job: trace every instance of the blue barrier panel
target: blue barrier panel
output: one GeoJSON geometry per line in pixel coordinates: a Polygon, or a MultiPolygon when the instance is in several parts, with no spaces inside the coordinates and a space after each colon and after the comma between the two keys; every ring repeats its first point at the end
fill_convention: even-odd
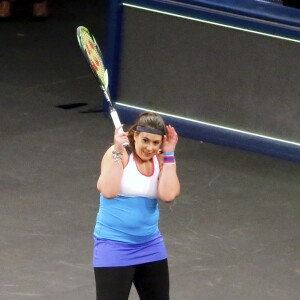
{"type": "MultiPolygon", "coordinates": [[[[300,42],[300,11],[280,5],[258,1],[246,0],[242,1],[234,0],[217,1],[213,0],[159,1],[142,0],[138,1],[129,0],[125,1],[111,0],[106,50],[106,62],[109,70],[110,80],[110,91],[121,117],[122,122],[131,123],[142,107],[146,110],[155,110],[156,104],[151,102],[143,103],[144,98],[140,97],[142,103],[130,103],[130,98],[123,102],[122,94],[131,83],[129,78],[124,85],[122,58],[127,31],[126,25],[131,16],[128,12],[138,9],[154,16],[161,14],[168,16],[175,16],[183,19],[187,22],[199,20],[201,24],[213,24],[244,31],[272,37],[280,37],[281,43],[286,41],[288,48],[300,42]]],[[[217,144],[229,146],[300,162],[300,140],[278,135],[259,134],[259,132],[251,131],[250,127],[223,125],[219,122],[211,122],[204,119],[200,112],[199,117],[193,118],[186,117],[179,108],[176,113],[166,108],[163,112],[165,118],[174,124],[182,136],[217,144]]],[[[285,120],[291,116],[295,119],[296,109],[295,102],[292,104],[290,113],[286,107],[284,117],[278,116],[278,120],[272,118],[272,106],[269,114],[264,117],[269,118],[278,123],[274,127],[280,127],[282,122],[283,133],[285,128],[285,120]]],[[[247,121],[251,121],[251,114],[256,115],[255,106],[252,111],[240,113],[250,113],[247,121]]],[[[298,136],[297,129],[299,125],[295,124],[294,132],[291,136],[298,136]]],[[[284,107],[288,106],[288,103],[282,102],[275,105],[284,107]]],[[[289,53],[297,54],[297,47],[289,53]]],[[[296,89],[292,94],[293,98],[298,93],[296,89]]],[[[245,98],[251,98],[252,95],[245,95],[245,98]]],[[[197,110],[197,106],[193,106],[192,110],[197,110]]],[[[291,123],[286,127],[291,129],[291,123]]],[[[129,41],[134,43],[134,38],[129,41]]],[[[269,52],[273,49],[265,49],[269,52]]],[[[136,34],[133,29],[132,35],[136,34]]],[[[285,65],[282,61],[280,66],[285,65]]],[[[293,58],[297,60],[297,55],[293,58]]],[[[133,57],[131,61],[135,62],[133,57]]],[[[201,107],[205,106],[205,102],[201,107]]],[[[135,55],[133,50],[132,55],[135,55]]]]}

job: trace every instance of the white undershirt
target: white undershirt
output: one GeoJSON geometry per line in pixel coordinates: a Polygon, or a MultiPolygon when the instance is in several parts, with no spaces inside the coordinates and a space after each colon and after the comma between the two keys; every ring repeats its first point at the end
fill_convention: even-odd
{"type": "Polygon", "coordinates": [[[121,181],[121,185],[120,194],[121,196],[134,197],[138,196],[150,198],[157,198],[157,189],[159,172],[160,172],[158,159],[155,155],[153,158],[153,163],[154,171],[152,175],[148,176],[143,174],[138,170],[133,154],[130,154],[128,164],[124,169],[123,174],[121,181]]]}

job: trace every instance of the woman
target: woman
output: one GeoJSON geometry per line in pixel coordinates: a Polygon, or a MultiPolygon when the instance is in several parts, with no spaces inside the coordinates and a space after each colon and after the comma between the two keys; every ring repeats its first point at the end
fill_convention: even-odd
{"type": "Polygon", "coordinates": [[[105,152],[101,165],[101,173],[96,186],[100,192],[100,207],[97,218],[94,234],[95,239],[93,260],[96,284],[97,300],[127,300],[133,282],[141,300],[169,300],[169,279],[167,253],[163,239],[158,227],[159,214],[157,198],[165,202],[172,202],[180,191],[180,184],[177,176],[174,152],[179,137],[172,125],[165,126],[163,119],[155,113],[147,112],[138,116],[135,124],[131,126],[128,132],[120,133],[118,127],[115,131],[114,144],[105,152]],[[132,153],[128,154],[122,145],[129,143],[132,153]]]}

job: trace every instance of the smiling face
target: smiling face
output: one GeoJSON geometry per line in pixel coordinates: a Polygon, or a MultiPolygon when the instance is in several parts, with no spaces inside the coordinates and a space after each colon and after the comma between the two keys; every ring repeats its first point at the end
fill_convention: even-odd
{"type": "Polygon", "coordinates": [[[135,132],[134,135],[135,147],[135,151],[138,156],[144,161],[152,159],[158,152],[160,148],[162,141],[162,136],[160,135],[150,133],[142,132],[135,132]]]}

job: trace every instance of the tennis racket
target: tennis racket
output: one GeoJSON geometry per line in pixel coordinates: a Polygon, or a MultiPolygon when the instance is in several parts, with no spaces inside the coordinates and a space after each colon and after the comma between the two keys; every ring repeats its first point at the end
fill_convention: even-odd
{"type": "MultiPolygon", "coordinates": [[[[118,114],[112,103],[109,92],[108,85],[109,78],[108,77],[108,72],[104,65],[103,60],[103,56],[99,47],[93,35],[89,31],[88,29],[80,25],[77,29],[77,38],[81,49],[94,75],[104,94],[104,96],[108,104],[109,109],[109,113],[113,121],[115,128],[120,127],[119,132],[123,132],[118,114]]],[[[129,146],[128,143],[124,144],[123,145],[129,155],[131,151],[129,146]]]]}

